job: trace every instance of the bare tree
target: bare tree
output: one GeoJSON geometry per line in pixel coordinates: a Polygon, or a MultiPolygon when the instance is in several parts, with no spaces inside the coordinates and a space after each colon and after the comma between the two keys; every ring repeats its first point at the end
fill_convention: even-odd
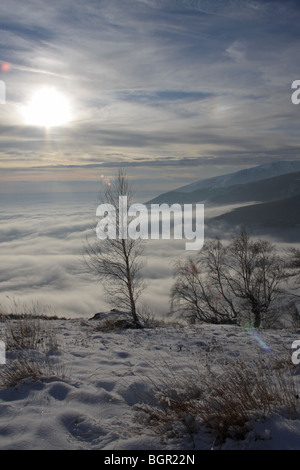
{"type": "Polygon", "coordinates": [[[171,296],[172,311],[181,312],[191,320],[218,323],[226,322],[235,323],[248,314],[252,319],[254,328],[259,328],[262,321],[271,310],[277,299],[284,293],[283,284],[288,279],[286,266],[284,260],[277,255],[276,248],[266,240],[256,240],[252,241],[246,232],[244,230],[225,247],[219,239],[209,241],[197,255],[195,260],[190,259],[183,263],[179,263],[174,267],[175,283],[172,289],[171,296]]]}
{"type": "Polygon", "coordinates": [[[124,219],[127,218],[127,207],[123,207],[120,212],[119,197],[126,196],[127,200],[128,206],[132,203],[133,193],[126,174],[123,169],[119,169],[115,178],[110,184],[105,186],[101,194],[100,200],[101,204],[108,204],[115,208],[116,212],[116,216],[114,220],[107,219],[108,223],[114,224],[115,237],[107,236],[103,239],[97,238],[94,232],[92,241],[87,238],[87,244],[84,255],[85,263],[88,269],[101,283],[107,295],[108,299],[115,307],[125,309],[131,313],[134,322],[138,327],[139,323],[137,308],[137,301],[145,287],[141,273],[143,265],[143,241],[140,237],[135,239],[127,237],[125,233],[127,229],[124,223],[124,219]]]}
{"type": "Polygon", "coordinates": [[[235,237],[229,247],[229,258],[228,265],[230,272],[228,283],[232,292],[237,299],[241,301],[241,306],[245,308],[251,312],[254,318],[254,327],[257,328],[261,325],[261,322],[284,292],[283,285],[287,278],[287,272],[285,262],[277,253],[276,247],[266,240],[251,240],[246,232],[242,231],[239,236],[235,237]]]}
{"type": "Polygon", "coordinates": [[[211,323],[237,323],[238,314],[231,294],[225,287],[225,279],[227,276],[225,259],[226,251],[219,239],[208,241],[203,248],[194,259],[190,258],[185,261],[176,263],[174,271],[175,281],[171,291],[171,312],[182,314],[189,321],[193,323],[197,321],[211,323]]]}
{"type": "Polygon", "coordinates": [[[290,276],[295,279],[296,283],[300,285],[300,249],[298,248],[292,247],[287,250],[287,259],[288,267],[291,269],[290,276]]]}

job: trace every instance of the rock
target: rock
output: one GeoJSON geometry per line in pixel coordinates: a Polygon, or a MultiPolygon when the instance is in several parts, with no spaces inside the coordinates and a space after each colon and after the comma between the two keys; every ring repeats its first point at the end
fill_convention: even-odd
{"type": "Polygon", "coordinates": [[[98,323],[96,328],[105,331],[109,331],[132,328],[133,329],[142,328],[142,325],[139,323],[137,324],[133,321],[131,313],[119,311],[115,309],[110,310],[112,311],[106,312],[99,312],[89,319],[90,320],[99,322],[98,323]]]}
{"type": "Polygon", "coordinates": [[[88,320],[105,320],[109,318],[113,319],[121,318],[130,320],[132,318],[131,317],[130,313],[126,312],[119,311],[115,309],[113,309],[108,312],[99,312],[97,313],[92,317],[88,320]]]}

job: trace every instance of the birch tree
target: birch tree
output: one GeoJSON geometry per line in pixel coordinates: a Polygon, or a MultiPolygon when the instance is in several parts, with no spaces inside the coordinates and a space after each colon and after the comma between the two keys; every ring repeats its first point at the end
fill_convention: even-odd
{"type": "Polygon", "coordinates": [[[139,327],[139,318],[137,308],[137,302],[145,286],[142,276],[142,269],[144,265],[144,260],[143,256],[144,248],[143,240],[140,238],[132,239],[126,235],[126,225],[123,220],[128,220],[127,212],[127,207],[123,207],[120,212],[119,207],[120,197],[126,197],[128,206],[131,205],[133,198],[133,192],[127,176],[123,169],[119,169],[115,178],[110,184],[104,187],[100,197],[100,203],[104,205],[108,204],[115,209],[115,220],[110,222],[115,224],[115,236],[108,236],[103,239],[99,239],[94,232],[92,238],[88,237],[84,257],[88,271],[94,275],[103,287],[109,302],[115,307],[119,309],[124,309],[131,313],[134,324],[139,327]]]}

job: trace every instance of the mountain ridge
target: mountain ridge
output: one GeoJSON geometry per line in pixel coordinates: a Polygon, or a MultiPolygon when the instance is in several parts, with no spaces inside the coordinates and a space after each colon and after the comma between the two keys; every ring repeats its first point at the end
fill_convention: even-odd
{"type": "Polygon", "coordinates": [[[215,230],[224,233],[228,231],[235,231],[242,228],[246,229],[249,234],[263,236],[268,235],[286,242],[298,243],[300,238],[300,195],[281,200],[255,204],[236,208],[230,211],[212,218],[207,221],[207,228],[215,230]]]}
{"type": "Polygon", "coordinates": [[[241,170],[231,173],[196,181],[187,185],[180,187],[175,191],[180,192],[188,192],[209,187],[213,188],[228,187],[237,184],[244,184],[285,174],[292,173],[296,171],[300,171],[300,161],[296,160],[297,161],[282,161],[267,163],[241,170]]]}
{"type": "Polygon", "coordinates": [[[204,203],[207,209],[220,208],[222,213],[217,216],[206,216],[206,226],[209,232],[219,235],[235,231],[242,226],[249,232],[258,235],[267,235],[287,241],[298,242],[300,238],[300,161],[294,162],[276,162],[262,165],[227,175],[220,176],[197,182],[169,192],[163,193],[148,202],[148,206],[155,203],[182,204],[204,203]],[[183,188],[196,188],[196,190],[182,191],[183,188]],[[274,173],[279,173],[274,177],[274,173]],[[268,177],[263,177],[266,173],[268,177]]]}
{"type": "Polygon", "coordinates": [[[149,201],[148,204],[159,203],[166,203],[170,204],[177,203],[181,204],[196,203],[208,203],[218,205],[241,203],[248,202],[265,202],[283,199],[300,194],[300,171],[294,173],[290,173],[278,176],[243,184],[236,184],[228,187],[212,188],[205,188],[187,193],[183,193],[176,191],[172,191],[159,196],[149,201]]]}

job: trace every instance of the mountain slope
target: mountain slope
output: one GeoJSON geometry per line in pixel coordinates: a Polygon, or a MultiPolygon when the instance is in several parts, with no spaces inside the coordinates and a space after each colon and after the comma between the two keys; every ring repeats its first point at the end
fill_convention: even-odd
{"type": "Polygon", "coordinates": [[[243,184],[237,184],[229,187],[211,188],[205,188],[194,191],[188,193],[184,193],[176,191],[170,192],[151,200],[148,204],[155,203],[165,203],[169,204],[178,203],[182,204],[187,203],[195,203],[199,202],[216,204],[220,205],[241,203],[248,202],[266,202],[284,199],[300,194],[300,171],[295,173],[291,173],[262,180],[252,182],[243,184]]]}
{"type": "Polygon", "coordinates": [[[237,184],[244,184],[290,173],[300,171],[300,161],[280,161],[260,165],[255,167],[249,168],[236,172],[198,181],[184,186],[177,189],[176,192],[189,192],[205,188],[215,188],[228,187],[237,184]]]}
{"type": "Polygon", "coordinates": [[[236,230],[240,227],[245,228],[250,234],[269,235],[275,236],[286,241],[299,242],[300,238],[300,195],[282,200],[258,204],[237,208],[231,211],[215,217],[208,221],[208,227],[213,228],[217,228],[221,231],[228,228],[236,230]]]}
{"type": "Polygon", "coordinates": [[[197,182],[160,195],[148,202],[148,205],[156,203],[160,204],[164,203],[171,204],[177,203],[181,204],[204,203],[206,210],[206,219],[207,234],[223,236],[227,232],[236,232],[242,226],[250,233],[258,235],[271,235],[286,241],[298,242],[300,238],[300,161],[293,162],[278,162],[267,164],[230,174],[197,182]],[[223,214],[213,217],[216,208],[218,213],[223,210],[223,214]],[[231,210],[230,206],[242,206],[231,210]]]}

